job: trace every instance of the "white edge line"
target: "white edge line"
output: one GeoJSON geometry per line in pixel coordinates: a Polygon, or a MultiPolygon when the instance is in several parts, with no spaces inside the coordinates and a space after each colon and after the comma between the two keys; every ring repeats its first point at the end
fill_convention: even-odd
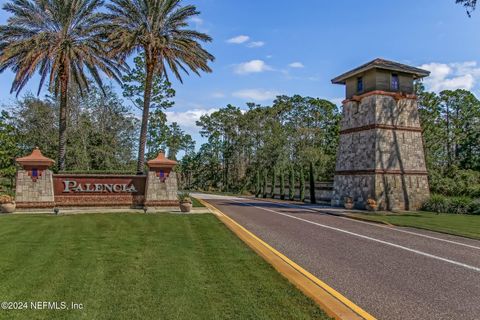
{"type": "MultiPolygon", "coordinates": [[[[358,220],[340,216],[341,215],[334,215],[342,219],[365,224],[377,227],[396,231],[398,232],[410,234],[426,238],[440,241],[458,245],[480,250],[480,247],[475,246],[455,241],[439,238],[418,233],[410,231],[404,230],[399,229],[395,227],[386,226],[375,223],[363,221],[358,220]]],[[[267,202],[280,205],[289,208],[298,208],[306,210],[317,213],[328,214],[323,212],[322,212],[320,207],[318,210],[306,207],[303,207],[299,205],[288,204],[284,204],[280,203],[267,201],[267,202]]]]}
{"type": "Polygon", "coordinates": [[[449,263],[469,269],[480,272],[480,268],[459,262],[434,255],[421,251],[406,247],[393,243],[370,237],[352,232],[338,228],[325,225],[308,220],[283,213],[273,210],[265,208],[259,207],[239,201],[235,200],[230,200],[241,204],[249,206],[259,209],[267,211],[301,221],[322,227],[355,236],[365,239],[380,243],[401,249],[421,255],[449,263]]]}

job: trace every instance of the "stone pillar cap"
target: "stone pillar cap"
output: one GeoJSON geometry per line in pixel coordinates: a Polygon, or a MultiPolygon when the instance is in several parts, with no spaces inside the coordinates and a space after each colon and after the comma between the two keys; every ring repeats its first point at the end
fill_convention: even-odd
{"type": "Polygon", "coordinates": [[[25,157],[18,158],[17,157],[16,162],[23,167],[28,166],[50,167],[51,166],[55,163],[55,161],[51,159],[44,156],[43,155],[38,147],[33,150],[31,154],[25,157]]]}
{"type": "Polygon", "coordinates": [[[177,161],[171,160],[165,157],[165,153],[164,152],[160,152],[156,158],[147,162],[148,167],[151,168],[163,168],[170,169],[177,165],[177,161]]]}

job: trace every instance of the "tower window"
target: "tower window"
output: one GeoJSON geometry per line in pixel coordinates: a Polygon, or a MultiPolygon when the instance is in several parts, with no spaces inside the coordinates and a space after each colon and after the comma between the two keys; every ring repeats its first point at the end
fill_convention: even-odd
{"type": "Polygon", "coordinates": [[[357,92],[362,92],[363,90],[363,79],[362,77],[358,77],[357,80],[357,92]]]}
{"type": "Polygon", "coordinates": [[[400,90],[399,89],[399,79],[398,74],[392,74],[391,77],[391,90],[396,91],[400,90]]]}

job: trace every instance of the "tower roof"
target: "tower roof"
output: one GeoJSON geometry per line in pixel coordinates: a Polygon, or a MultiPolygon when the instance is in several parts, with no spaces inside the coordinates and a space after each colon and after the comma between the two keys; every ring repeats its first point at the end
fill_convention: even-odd
{"type": "Polygon", "coordinates": [[[16,159],[16,162],[22,166],[34,166],[47,167],[52,166],[55,162],[55,161],[51,159],[44,156],[43,155],[38,147],[34,149],[30,155],[16,159]]]}
{"type": "Polygon", "coordinates": [[[156,159],[151,160],[147,162],[148,167],[153,168],[173,168],[177,163],[176,161],[172,160],[166,158],[164,152],[160,152],[157,157],[156,159]]]}
{"type": "Polygon", "coordinates": [[[345,84],[347,79],[355,76],[360,73],[373,69],[379,69],[390,70],[414,75],[414,79],[419,79],[430,75],[429,71],[388,60],[378,58],[369,62],[347,72],[331,80],[333,84],[345,84]]]}

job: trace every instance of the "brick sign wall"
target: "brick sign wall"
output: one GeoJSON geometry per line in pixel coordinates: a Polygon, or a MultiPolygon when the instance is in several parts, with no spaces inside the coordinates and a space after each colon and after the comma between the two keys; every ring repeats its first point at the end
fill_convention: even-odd
{"type": "Polygon", "coordinates": [[[109,207],[128,208],[178,206],[177,193],[177,178],[173,169],[177,162],[167,159],[162,152],[156,158],[147,162],[148,170],[145,175],[103,175],[81,174],[53,174],[49,168],[54,164],[53,160],[43,156],[39,149],[35,149],[31,155],[16,159],[19,166],[16,183],[16,195],[17,209],[34,209],[86,207],[109,207]]]}
{"type": "Polygon", "coordinates": [[[56,204],[63,207],[72,206],[76,207],[85,206],[117,206],[128,205],[139,206],[143,205],[145,198],[145,194],[146,176],[90,175],[53,175],[53,181],[55,200],[56,204]]]}

